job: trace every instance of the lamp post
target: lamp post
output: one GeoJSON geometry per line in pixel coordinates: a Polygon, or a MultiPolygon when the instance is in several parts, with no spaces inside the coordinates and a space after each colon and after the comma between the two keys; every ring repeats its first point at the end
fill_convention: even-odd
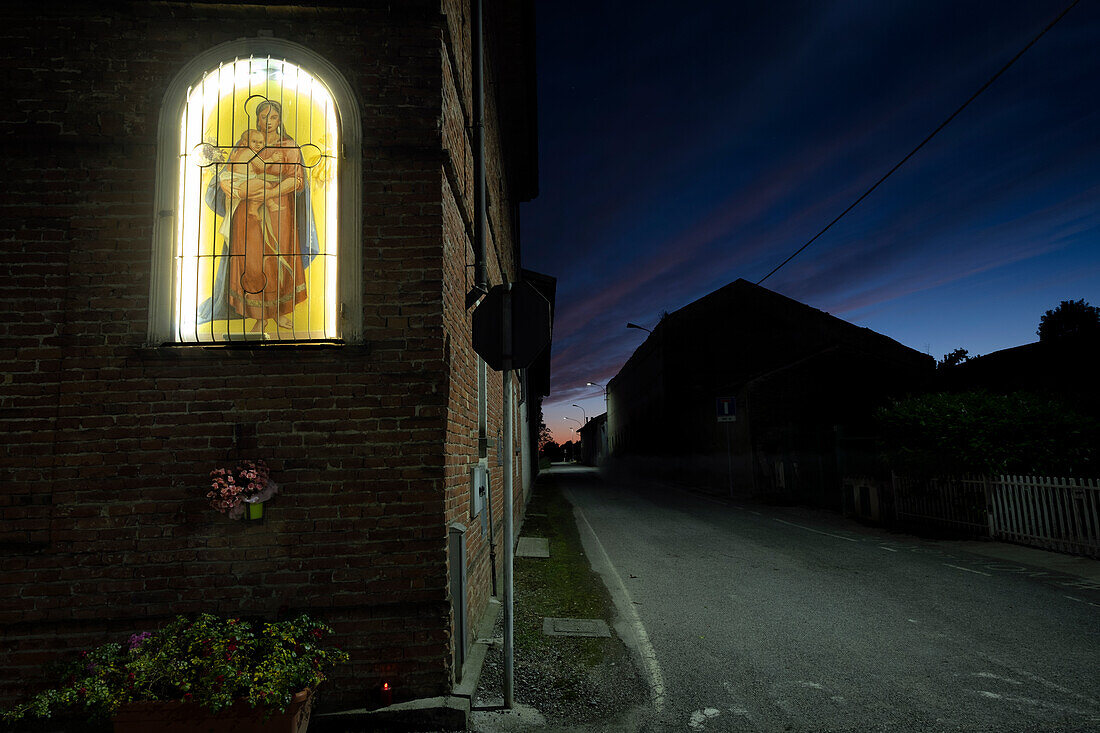
{"type": "MultiPolygon", "coordinates": [[[[571,430],[574,434],[574,438],[572,442],[573,444],[573,451],[575,456],[576,445],[577,443],[576,434],[577,428],[571,428],[571,430]]],[[[564,420],[568,420],[579,423],[577,424],[580,425],[582,424],[574,418],[567,417],[563,417],[564,420]]]]}
{"type": "Polygon", "coordinates": [[[588,422],[584,408],[576,404],[571,405],[581,410],[582,412],[583,423],[586,424],[588,422]]]}
{"type": "Polygon", "coordinates": [[[606,385],[589,381],[586,384],[586,386],[596,386],[602,388],[604,393],[605,405],[605,413],[607,409],[608,389],[606,385]]]}
{"type": "Polygon", "coordinates": [[[632,328],[642,330],[652,334],[652,330],[636,324],[629,322],[626,325],[627,328],[632,328]]]}

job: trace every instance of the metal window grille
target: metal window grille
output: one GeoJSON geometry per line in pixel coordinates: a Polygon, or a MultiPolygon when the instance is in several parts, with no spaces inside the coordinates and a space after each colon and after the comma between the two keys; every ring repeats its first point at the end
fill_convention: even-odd
{"type": "Polygon", "coordinates": [[[338,165],[339,135],[338,112],[331,92],[319,79],[286,60],[251,57],[221,64],[189,90],[181,121],[178,212],[173,265],[173,315],[176,340],[183,342],[222,342],[309,341],[338,339],[337,318],[338,165]]]}

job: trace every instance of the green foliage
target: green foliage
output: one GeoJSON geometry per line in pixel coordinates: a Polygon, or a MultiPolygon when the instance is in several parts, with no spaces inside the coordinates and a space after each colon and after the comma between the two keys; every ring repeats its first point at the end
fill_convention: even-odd
{"type": "Polygon", "coordinates": [[[0,714],[4,722],[10,723],[29,718],[43,719],[74,713],[89,719],[106,719],[122,705],[134,701],[191,701],[215,713],[242,699],[252,705],[273,712],[287,709],[295,692],[320,684],[334,665],[348,660],[348,655],[324,640],[333,633],[331,628],[302,614],[296,620],[265,624],[257,634],[248,622],[202,614],[191,620],[181,616],[157,632],[132,635],[127,645],[112,643],[81,654],[79,658],[64,667],[60,685],[0,714]]]}
{"type": "Polygon", "coordinates": [[[1076,301],[1062,301],[1057,308],[1045,312],[1041,318],[1037,334],[1042,341],[1069,336],[1090,334],[1095,335],[1100,335],[1100,307],[1090,306],[1085,300],[1081,299],[1076,301]]]}
{"type": "Polygon", "coordinates": [[[913,475],[947,475],[965,473],[1079,476],[1094,473],[1098,469],[1094,448],[1100,435],[1100,427],[1095,420],[1080,415],[1062,402],[1026,393],[999,395],[982,392],[928,394],[899,401],[879,410],[876,416],[884,454],[895,470],[913,475]]]}

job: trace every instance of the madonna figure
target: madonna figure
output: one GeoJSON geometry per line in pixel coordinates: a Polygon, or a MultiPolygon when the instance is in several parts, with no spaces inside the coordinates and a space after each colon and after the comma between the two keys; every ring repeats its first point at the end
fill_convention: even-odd
{"type": "Polygon", "coordinates": [[[219,232],[224,240],[211,298],[199,306],[198,324],[218,319],[255,319],[250,332],[264,332],[270,319],[281,329],[293,329],[292,314],[295,306],[308,299],[305,271],[319,250],[306,173],[299,146],[283,128],[281,104],[265,99],[256,107],[256,129],[246,130],[211,180],[206,193],[207,204],[224,219],[219,232]]]}

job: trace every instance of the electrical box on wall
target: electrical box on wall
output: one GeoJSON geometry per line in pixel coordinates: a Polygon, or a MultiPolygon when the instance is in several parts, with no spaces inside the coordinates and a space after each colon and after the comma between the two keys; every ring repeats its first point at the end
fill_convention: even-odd
{"type": "Polygon", "coordinates": [[[471,481],[470,494],[471,498],[470,513],[470,517],[475,517],[483,512],[487,499],[489,487],[489,473],[487,467],[479,465],[471,466],[471,481]]]}

